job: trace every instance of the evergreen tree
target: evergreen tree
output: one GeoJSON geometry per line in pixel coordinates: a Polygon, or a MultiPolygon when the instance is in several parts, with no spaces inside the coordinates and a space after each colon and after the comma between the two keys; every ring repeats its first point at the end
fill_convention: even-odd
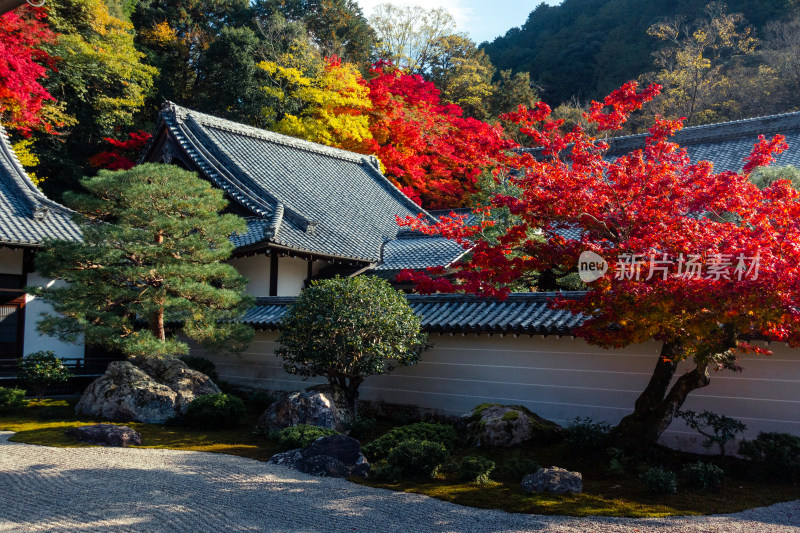
{"type": "Polygon", "coordinates": [[[82,179],[82,184],[91,194],[66,193],[67,202],[85,215],[82,226],[83,242],[51,241],[36,259],[36,267],[44,275],[67,283],[30,290],[51,303],[58,314],[45,314],[37,326],[41,332],[75,343],[83,335],[86,343],[118,350],[130,356],[169,356],[188,353],[187,344],[176,337],[178,324],[184,336],[212,347],[224,345],[227,351],[241,351],[253,335],[251,329],[235,321],[252,302],[241,294],[247,281],[225,262],[233,247],[228,238],[232,233],[245,231],[245,223],[235,215],[218,213],[227,206],[222,192],[190,172],[169,165],[145,164],[126,171],[114,172],[103,170],[95,177],[82,179]]]}

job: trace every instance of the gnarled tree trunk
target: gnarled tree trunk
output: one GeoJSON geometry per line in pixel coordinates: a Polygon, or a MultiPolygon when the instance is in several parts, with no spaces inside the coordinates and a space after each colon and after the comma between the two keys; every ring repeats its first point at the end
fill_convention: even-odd
{"type": "Polygon", "coordinates": [[[697,363],[695,368],[680,377],[670,389],[670,385],[678,366],[676,360],[680,350],[680,343],[664,343],[658,362],[648,385],[636,401],[634,412],[624,418],[611,432],[611,440],[614,446],[630,450],[645,450],[655,444],[670,424],[691,391],[707,386],[710,382],[708,371],[708,363],[697,363]]]}

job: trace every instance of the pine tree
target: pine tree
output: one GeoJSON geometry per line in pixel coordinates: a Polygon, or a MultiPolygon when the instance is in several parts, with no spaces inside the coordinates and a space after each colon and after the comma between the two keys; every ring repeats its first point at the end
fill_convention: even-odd
{"type": "Polygon", "coordinates": [[[252,337],[252,329],[235,321],[253,301],[242,293],[247,281],[225,262],[234,248],[228,238],[231,234],[245,232],[245,223],[235,215],[218,213],[227,206],[222,192],[190,172],[168,165],[144,164],[127,171],[114,172],[103,170],[95,177],[85,178],[80,182],[91,194],[66,193],[67,202],[86,217],[82,219],[83,242],[50,241],[36,259],[36,268],[44,275],[67,283],[30,290],[50,302],[58,314],[45,314],[37,326],[41,332],[75,343],[83,335],[86,343],[118,350],[129,356],[170,356],[188,353],[188,345],[177,337],[178,332],[209,347],[225,346],[226,351],[240,351],[252,337]]]}

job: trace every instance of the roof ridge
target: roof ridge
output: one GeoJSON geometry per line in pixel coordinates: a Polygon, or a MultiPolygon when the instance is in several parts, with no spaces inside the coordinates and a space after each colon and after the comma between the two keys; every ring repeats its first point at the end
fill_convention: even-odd
{"type": "MultiPolygon", "coordinates": [[[[685,127],[675,134],[671,140],[683,146],[715,140],[724,140],[748,134],[758,134],[777,133],[800,129],[800,111],[784,113],[706,124],[685,127]]],[[[609,145],[609,152],[613,153],[630,149],[631,145],[637,145],[649,136],[649,132],[604,139],[609,145]]]]}
{"type": "Polygon", "coordinates": [[[162,107],[162,112],[172,112],[177,119],[182,120],[190,116],[207,126],[279,144],[293,148],[312,152],[322,155],[361,164],[362,159],[369,156],[317,143],[256,127],[225,119],[180,106],[167,100],[162,107]]]}

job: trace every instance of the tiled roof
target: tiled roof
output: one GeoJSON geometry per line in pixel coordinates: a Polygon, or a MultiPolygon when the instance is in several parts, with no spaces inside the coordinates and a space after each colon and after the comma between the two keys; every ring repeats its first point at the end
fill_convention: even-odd
{"type": "MultiPolygon", "coordinates": [[[[514,293],[503,301],[464,295],[406,295],[408,303],[417,315],[421,317],[423,329],[433,332],[470,333],[512,333],[548,335],[555,334],[571,334],[584,320],[583,315],[576,315],[564,310],[552,310],[548,304],[557,293],[514,293]]],[[[255,327],[266,329],[279,329],[281,318],[290,304],[294,302],[294,298],[279,297],[259,298],[258,304],[247,312],[241,321],[255,327]]],[[[580,292],[560,293],[566,298],[580,298],[584,293],[580,292]]]]}
{"type": "MultiPolygon", "coordinates": [[[[760,134],[768,138],[776,134],[785,134],[789,149],[777,157],[775,165],[789,165],[800,166],[800,112],[789,113],[685,128],[677,133],[673,140],[684,147],[693,162],[704,160],[713,162],[715,172],[729,171],[740,172],[744,164],[744,160],[750,153],[760,134]]],[[[614,138],[609,140],[609,156],[618,156],[644,147],[646,134],[614,138]]]]}
{"type": "Polygon", "coordinates": [[[377,271],[394,271],[406,269],[421,270],[431,266],[448,266],[467,252],[461,245],[454,241],[439,237],[401,230],[396,238],[386,243],[383,250],[382,262],[373,269],[377,271]]]}
{"type": "Polygon", "coordinates": [[[13,151],[5,130],[0,125],[0,246],[38,246],[46,239],[80,240],[81,236],[78,226],[72,219],[73,212],[44,196],[29,178],[13,151]]]}
{"type": "Polygon", "coordinates": [[[423,211],[382,175],[374,158],[231,122],[166,103],[161,114],[162,122],[186,154],[206,176],[253,215],[248,221],[248,234],[232,238],[237,247],[251,246],[267,242],[300,252],[378,263],[384,243],[395,239],[399,230],[394,217],[414,216],[423,211]]]}

